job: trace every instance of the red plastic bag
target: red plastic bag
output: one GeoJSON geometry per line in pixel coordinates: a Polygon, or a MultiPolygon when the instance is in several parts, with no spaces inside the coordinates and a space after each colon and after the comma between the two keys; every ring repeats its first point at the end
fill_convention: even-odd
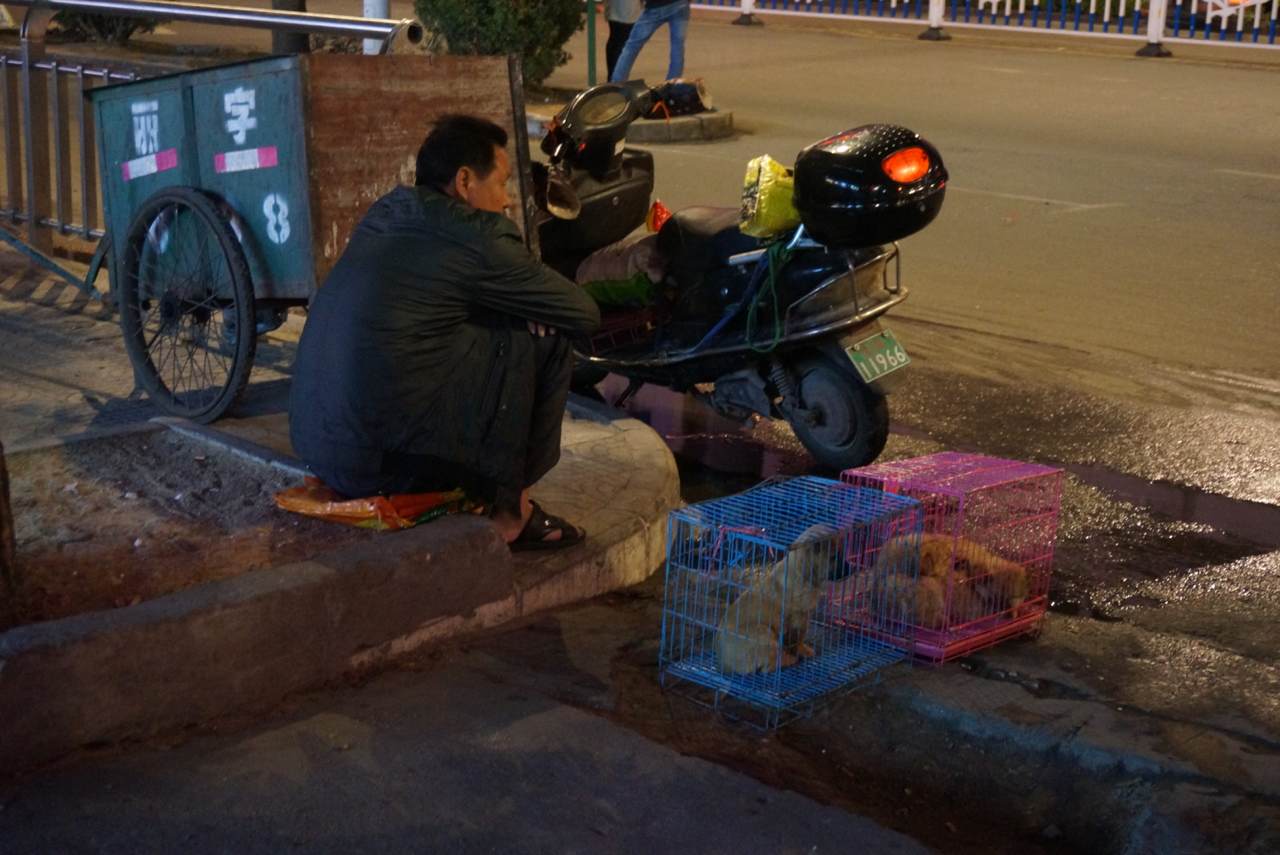
{"type": "Polygon", "coordinates": [[[672,212],[659,200],[655,200],[652,205],[646,217],[646,227],[649,232],[657,232],[661,229],[663,224],[672,216],[672,212]]]}
{"type": "Polygon", "coordinates": [[[409,528],[447,514],[472,511],[480,506],[459,489],[452,491],[345,499],[318,479],[307,476],[303,486],[287,489],[275,495],[276,505],[284,510],[330,521],[379,530],[399,530],[409,528]]]}

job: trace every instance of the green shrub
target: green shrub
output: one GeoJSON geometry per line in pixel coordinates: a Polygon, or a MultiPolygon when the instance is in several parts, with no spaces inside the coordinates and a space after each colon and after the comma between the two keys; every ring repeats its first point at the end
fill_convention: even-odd
{"type": "Polygon", "coordinates": [[[123,45],[136,33],[152,33],[159,22],[154,19],[62,11],[57,13],[53,19],[68,39],[76,41],[97,41],[123,45]]]}
{"type": "Polygon", "coordinates": [[[452,53],[489,55],[514,53],[522,56],[525,82],[532,85],[539,84],[570,58],[563,48],[571,35],[584,25],[584,3],[580,0],[415,0],[416,13],[427,28],[442,35],[452,53]]]}

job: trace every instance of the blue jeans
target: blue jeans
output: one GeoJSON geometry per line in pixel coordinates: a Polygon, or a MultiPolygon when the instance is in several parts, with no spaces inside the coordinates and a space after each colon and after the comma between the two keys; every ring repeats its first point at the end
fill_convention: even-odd
{"type": "Polygon", "coordinates": [[[690,0],[678,0],[674,3],[654,8],[646,8],[633,27],[619,57],[610,80],[612,82],[627,82],[634,63],[640,51],[657,30],[664,24],[670,25],[670,56],[667,80],[681,77],[684,65],[684,47],[690,16],[690,0]]]}

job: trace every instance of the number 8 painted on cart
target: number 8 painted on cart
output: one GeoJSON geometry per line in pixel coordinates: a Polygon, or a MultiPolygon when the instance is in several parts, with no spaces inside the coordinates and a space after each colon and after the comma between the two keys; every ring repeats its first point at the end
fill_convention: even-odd
{"type": "Polygon", "coordinates": [[[281,194],[271,193],[266,196],[263,203],[263,211],[268,220],[267,233],[271,241],[277,244],[282,244],[286,242],[290,234],[290,228],[288,220],[289,207],[281,194]]]}

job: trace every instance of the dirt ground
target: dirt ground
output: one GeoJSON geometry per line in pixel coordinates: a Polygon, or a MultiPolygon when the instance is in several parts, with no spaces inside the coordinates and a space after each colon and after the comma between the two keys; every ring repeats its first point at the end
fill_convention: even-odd
{"type": "Polygon", "coordinates": [[[87,441],[8,458],[16,536],[18,581],[9,613],[0,619],[0,629],[88,612],[129,606],[206,582],[300,560],[379,533],[298,517],[275,508],[273,494],[295,484],[294,477],[264,465],[242,460],[162,429],[87,441]]]}

